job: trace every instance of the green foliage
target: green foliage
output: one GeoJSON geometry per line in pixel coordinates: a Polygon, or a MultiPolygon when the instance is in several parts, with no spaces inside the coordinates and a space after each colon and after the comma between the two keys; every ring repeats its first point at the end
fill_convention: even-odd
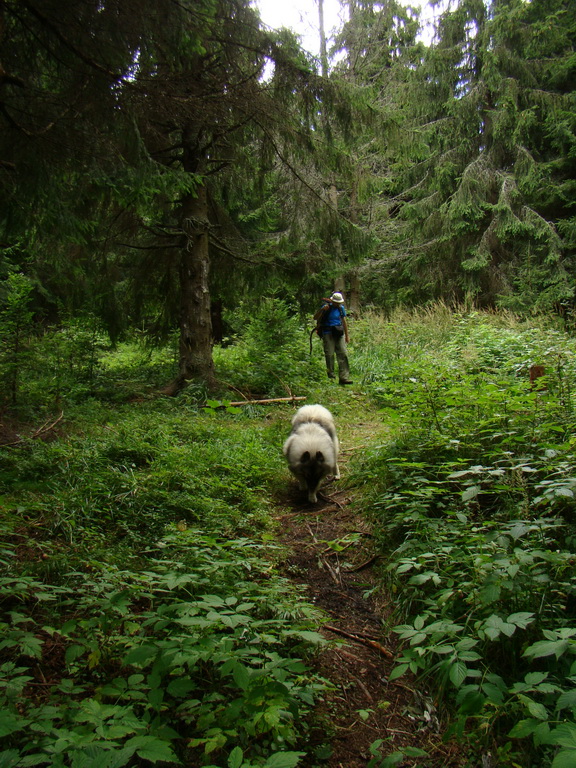
{"type": "Polygon", "coordinates": [[[76,402],[93,393],[98,386],[100,377],[103,372],[101,366],[102,356],[110,345],[109,339],[102,329],[100,322],[93,315],[69,320],[60,327],[48,329],[41,338],[33,340],[33,348],[37,359],[43,362],[34,369],[30,370],[26,396],[34,403],[45,402],[56,405],[65,400],[76,402]]]}
{"type": "Polygon", "coordinates": [[[330,112],[338,122],[351,123],[352,109],[345,92],[315,73],[313,59],[298,46],[296,35],[285,30],[276,32],[261,27],[257,9],[247,0],[186,0],[160,8],[155,0],[143,0],[136,15],[123,0],[109,13],[82,0],[78,12],[61,14],[49,0],[34,0],[31,6],[19,10],[15,1],[5,7],[6,46],[2,56],[8,87],[0,137],[2,212],[0,216],[0,240],[6,253],[14,251],[38,289],[32,304],[37,316],[61,319],[64,313],[97,315],[115,343],[139,326],[152,338],[165,340],[178,326],[182,335],[180,352],[191,347],[191,358],[178,372],[191,379],[190,369],[211,370],[209,335],[184,330],[184,316],[206,330],[210,321],[207,291],[233,308],[241,295],[255,301],[270,289],[269,279],[296,294],[302,273],[310,274],[309,291],[327,265],[335,270],[333,240],[341,241],[340,263],[363,254],[368,239],[363,230],[337,214],[325,203],[323,175],[328,158],[343,157],[318,128],[330,112]],[[206,265],[203,291],[186,293],[182,284],[184,265],[204,216],[202,250],[206,265]],[[205,215],[189,214],[204,194],[207,198],[205,215]],[[224,97],[213,100],[214,88],[224,97]]]}
{"type": "MultiPolygon", "coordinates": [[[[18,370],[18,396],[16,404],[20,414],[53,413],[55,409],[73,407],[91,398],[121,402],[144,396],[170,379],[175,373],[175,349],[171,343],[159,348],[150,347],[140,336],[113,347],[99,320],[93,316],[73,318],[58,326],[49,326],[42,329],[29,324],[26,335],[20,334],[18,350],[8,343],[8,335],[3,350],[4,363],[0,363],[0,370],[7,376],[14,370],[18,370]]],[[[205,398],[205,392],[192,388],[188,398],[196,402],[205,398]]]]}
{"type": "Polygon", "coordinates": [[[64,403],[80,402],[87,397],[107,388],[106,373],[103,361],[110,344],[109,338],[102,330],[100,322],[92,316],[78,317],[58,326],[41,328],[34,323],[30,295],[34,287],[24,275],[13,275],[8,282],[13,286],[17,283],[16,290],[9,291],[5,309],[0,320],[4,332],[2,336],[4,342],[0,354],[0,377],[6,385],[4,391],[11,394],[11,399],[3,404],[19,409],[21,414],[36,410],[51,412],[64,403]]]}
{"type": "MultiPolygon", "coordinates": [[[[32,439],[5,448],[0,458],[0,732],[4,741],[0,759],[9,764],[136,766],[144,761],[212,766],[297,766],[304,756],[311,707],[324,684],[311,674],[306,659],[318,644],[316,613],[276,572],[269,498],[287,474],[280,450],[289,414],[262,419],[258,406],[231,408],[229,397],[209,398],[197,387],[176,398],[126,400],[127,393],[145,393],[147,374],[161,381],[172,361],[172,349],[154,353],[132,342],[109,349],[95,326],[89,322],[46,334],[44,350],[79,352],[58,389],[66,406],[63,435],[44,442],[32,439]],[[77,403],[83,391],[92,395],[82,406],[77,403]]],[[[503,765],[564,766],[574,760],[575,707],[574,692],[576,592],[572,578],[576,541],[576,472],[574,391],[574,340],[544,323],[526,324],[510,314],[452,313],[442,304],[417,312],[395,311],[387,320],[373,313],[354,321],[352,357],[356,375],[390,431],[390,440],[366,445],[350,476],[371,519],[382,558],[382,584],[395,595],[395,630],[402,644],[391,679],[411,674],[434,686],[454,715],[452,733],[468,739],[473,749],[491,749],[503,765]],[[546,376],[530,384],[531,365],[544,365],[546,376]]],[[[285,302],[263,302],[235,342],[218,350],[218,365],[245,388],[260,359],[310,394],[316,378],[305,374],[311,364],[323,373],[319,347],[301,369],[291,356],[302,330],[285,302]],[[300,378],[284,372],[287,358],[300,378]]],[[[383,768],[425,756],[378,741],[371,746],[370,766],[383,768]]],[[[350,424],[356,419],[355,401],[333,403],[350,424]]],[[[336,552],[354,540],[349,537],[325,543],[336,552]]],[[[273,376],[259,380],[273,394],[273,376]]]]}
{"type": "MultiPolygon", "coordinates": [[[[113,346],[98,319],[90,315],[73,319],[61,325],[45,327],[40,336],[32,323],[26,295],[19,302],[27,305],[15,310],[11,303],[4,312],[5,344],[1,351],[0,370],[6,381],[5,392],[10,393],[10,380],[17,388],[18,404],[22,412],[53,412],[55,408],[72,407],[90,397],[120,403],[147,396],[170,380],[176,373],[177,337],[173,335],[163,347],[150,346],[145,335],[134,333],[131,338],[113,346]],[[15,311],[27,313],[27,326],[20,316],[10,320],[15,311]]],[[[208,398],[214,404],[227,403],[231,389],[247,396],[280,397],[307,391],[309,383],[322,381],[325,375],[321,345],[315,336],[310,350],[310,331],[304,327],[296,308],[279,299],[270,298],[260,302],[258,308],[246,303],[230,314],[229,325],[233,332],[232,343],[227,339],[226,346],[214,348],[214,356],[219,384],[227,395],[220,400],[208,398]]],[[[199,383],[183,392],[180,400],[191,405],[206,404],[207,392],[199,383]]],[[[20,276],[28,287],[27,278],[20,276]]]]}
{"type": "Polygon", "coordinates": [[[402,765],[407,758],[423,758],[427,757],[426,751],[422,749],[413,747],[407,747],[401,750],[395,751],[385,757],[382,756],[381,749],[385,742],[383,739],[377,739],[370,747],[370,753],[373,757],[367,763],[366,768],[393,768],[396,766],[402,765]]]}
{"type": "MultiPolygon", "coordinates": [[[[152,345],[144,334],[135,332],[130,338],[103,353],[100,358],[101,374],[98,380],[99,388],[97,392],[103,398],[129,398],[135,395],[145,395],[168,380],[175,375],[178,343],[176,335],[172,334],[161,346],[152,345]]],[[[202,400],[206,397],[203,391],[197,399],[202,400]]],[[[194,387],[190,387],[192,391],[198,394],[194,387]]]]}
{"type": "Polygon", "coordinates": [[[208,413],[201,415],[194,409],[172,409],[169,403],[151,416],[148,407],[117,406],[113,412],[101,412],[103,429],[97,434],[71,436],[65,444],[58,441],[40,444],[27,457],[14,452],[3,457],[4,487],[34,488],[41,478],[41,489],[58,488],[57,498],[46,502],[42,497],[28,502],[47,511],[46,522],[73,541],[79,531],[103,542],[112,536],[140,542],[151,535],[157,535],[166,523],[182,520],[221,530],[236,529],[258,521],[264,515],[260,497],[281,458],[270,453],[263,435],[240,414],[238,424],[225,425],[208,413]],[[197,466],[211,468],[208,473],[197,466]]]}
{"type": "Polygon", "coordinates": [[[151,404],[109,407],[92,401],[85,410],[77,409],[68,436],[45,443],[32,441],[3,451],[0,472],[3,513],[0,519],[0,732],[3,744],[0,759],[8,764],[133,766],[145,763],[291,767],[299,764],[309,710],[323,684],[311,675],[305,659],[323,641],[315,631],[318,615],[274,570],[267,497],[281,465],[280,450],[270,450],[271,435],[241,410],[201,409],[171,399],[151,404]]]}
{"type": "Polygon", "coordinates": [[[218,378],[233,386],[242,392],[271,397],[289,396],[306,390],[311,381],[317,381],[325,374],[320,359],[320,347],[316,342],[313,346],[313,355],[310,355],[309,331],[303,327],[297,310],[282,299],[266,298],[250,313],[247,307],[241,307],[230,320],[234,323],[234,329],[240,336],[232,349],[216,350],[214,355],[218,378]]]}
{"type": "Polygon", "coordinates": [[[385,560],[384,579],[396,595],[399,624],[394,628],[403,644],[391,679],[410,673],[429,680],[458,712],[453,732],[485,745],[491,741],[534,755],[538,765],[568,765],[575,755],[572,734],[576,729],[572,698],[576,597],[572,577],[576,540],[574,505],[576,458],[572,436],[576,424],[572,393],[575,376],[573,339],[557,332],[521,324],[512,317],[461,313],[450,322],[441,308],[438,312],[396,314],[387,324],[370,317],[365,326],[364,347],[356,356],[364,372],[364,380],[394,432],[391,443],[372,448],[354,473],[356,482],[366,486],[367,502],[385,560]],[[529,369],[533,363],[545,365],[547,377],[530,386],[529,369]]]}
{"type": "MultiPolygon", "coordinates": [[[[386,95],[386,116],[402,124],[398,139],[381,147],[373,173],[387,182],[388,194],[383,202],[380,229],[382,244],[377,258],[366,266],[370,279],[370,298],[383,305],[407,302],[417,305],[439,298],[461,301],[470,294],[484,307],[500,307],[519,312],[546,311],[573,302],[573,239],[570,234],[573,215],[569,202],[574,183],[573,151],[575,131],[574,85],[565,78],[574,69],[573,50],[567,39],[576,22],[574,8],[561,0],[543,4],[515,0],[494,4],[462,0],[440,12],[432,44],[422,51],[417,63],[402,83],[390,82],[389,71],[363,81],[364,88],[380,87],[386,95]]],[[[370,212],[379,208],[377,197],[370,212]]]]}
{"type": "Polygon", "coordinates": [[[8,747],[19,747],[28,764],[49,761],[54,751],[77,763],[82,757],[114,755],[114,765],[128,765],[133,754],[153,761],[179,762],[175,752],[185,731],[191,748],[200,747],[206,755],[239,745],[257,755],[281,750],[297,740],[296,724],[314,698],[314,685],[306,681],[304,664],[290,652],[321,638],[306,630],[307,611],[278,579],[256,580],[265,567],[258,546],[246,539],[228,540],[174,527],[147,548],[145,564],[129,571],[92,562],[89,572],[63,573],[60,587],[51,588],[29,579],[3,579],[3,605],[16,602],[3,626],[2,655],[16,659],[29,658],[17,667],[13,661],[4,662],[3,712],[8,747]],[[36,666],[54,644],[64,653],[66,676],[50,684],[44,704],[25,699],[25,685],[39,674],[36,666]],[[25,615],[32,604],[47,600],[50,615],[42,611],[33,619],[25,615]],[[22,742],[20,734],[32,721],[39,725],[22,742]],[[58,728],[57,745],[51,734],[58,728]]]}
{"type": "Polygon", "coordinates": [[[2,307],[0,311],[0,382],[6,398],[4,405],[8,403],[13,407],[17,405],[19,399],[22,382],[31,354],[29,342],[33,324],[32,297],[34,286],[31,280],[22,273],[10,272],[1,286],[0,294],[2,307]]]}

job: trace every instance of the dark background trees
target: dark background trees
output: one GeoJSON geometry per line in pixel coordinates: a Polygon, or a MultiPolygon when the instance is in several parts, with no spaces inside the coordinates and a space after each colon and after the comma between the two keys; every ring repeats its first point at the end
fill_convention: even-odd
{"type": "Polygon", "coordinates": [[[538,311],[572,303],[574,287],[573,195],[568,190],[573,189],[574,95],[568,77],[574,74],[573,48],[575,25],[574,4],[509,1],[486,4],[474,0],[457,3],[441,16],[434,43],[424,51],[420,65],[415,67],[398,114],[402,116],[403,144],[391,153],[395,171],[391,177],[390,213],[407,224],[409,243],[397,250],[389,239],[390,256],[376,264],[376,273],[392,295],[416,303],[435,297],[460,301],[468,296],[484,307],[503,306],[520,311],[538,311]]]}
{"type": "Polygon", "coordinates": [[[393,2],[348,2],[349,19],[334,43],[331,60],[316,61],[301,50],[290,31],[266,31],[247,0],[176,2],[6,0],[1,7],[0,132],[0,289],[7,298],[11,274],[23,274],[31,282],[25,305],[37,323],[60,322],[66,317],[90,313],[102,319],[113,339],[137,326],[156,339],[179,330],[178,372],[168,391],[177,392],[187,380],[213,380],[212,342],[221,332],[221,308],[233,309],[240,302],[257,304],[263,295],[287,295],[307,313],[333,280],[341,277],[357,311],[364,301],[387,308],[404,303],[474,300],[484,307],[504,306],[521,311],[545,311],[572,304],[574,263],[574,66],[575,9],[567,0],[540,2],[463,0],[442,13],[433,40],[419,39],[418,11],[393,2]]]}
{"type": "Polygon", "coordinates": [[[23,259],[30,262],[47,315],[90,308],[102,315],[114,331],[144,318],[158,331],[177,323],[180,329],[179,374],[172,388],[175,392],[187,379],[212,379],[210,296],[210,261],[217,254],[227,254],[236,261],[228,276],[231,283],[244,264],[254,269],[260,260],[253,258],[273,219],[291,218],[283,233],[291,231],[290,251],[303,249],[302,243],[323,236],[317,220],[292,214],[287,198],[262,228],[256,215],[248,227],[250,209],[265,204],[266,174],[290,176],[305,190],[307,208],[326,208],[324,219],[335,218],[323,200],[314,132],[329,84],[319,78],[290,35],[274,36],[261,30],[256,12],[244,2],[188,3],[167,2],[134,8],[128,3],[93,4],[82,0],[61,5],[40,0],[34,3],[6,3],[4,10],[7,45],[4,58],[7,77],[3,115],[7,129],[1,151],[7,202],[3,228],[7,256],[17,241],[19,254],[11,266],[21,268],[23,259]],[[263,80],[265,63],[273,63],[273,74],[263,80]],[[243,206],[236,201],[246,186],[247,192],[243,206]],[[315,223],[312,234],[303,224],[315,223]]]}

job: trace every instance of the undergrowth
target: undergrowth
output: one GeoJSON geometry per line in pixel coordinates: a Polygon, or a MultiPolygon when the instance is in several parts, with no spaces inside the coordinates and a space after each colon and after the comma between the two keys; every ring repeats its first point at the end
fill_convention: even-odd
{"type": "Polygon", "coordinates": [[[0,726],[2,766],[132,766],[162,763],[213,766],[295,766],[303,753],[309,712],[324,683],[313,675],[307,661],[322,639],[315,631],[318,615],[276,571],[269,502],[281,464],[276,423],[262,429],[262,416],[197,408],[172,400],[118,406],[75,409],[63,437],[45,442],[30,439],[4,450],[0,462],[0,489],[4,510],[0,523],[0,726]]]}
{"type": "MultiPolygon", "coordinates": [[[[10,434],[0,456],[0,738],[0,766],[114,767],[172,764],[242,768],[322,764],[310,745],[314,703],[327,684],[312,672],[319,616],[277,572],[271,497],[289,479],[280,450],[294,405],[232,407],[229,401],[256,394],[269,397],[304,395],[331,408],[345,431],[364,415],[365,396],[356,404],[356,387],[369,395],[391,438],[366,444],[347,474],[364,513],[371,519],[382,558],[382,586],[393,593],[397,616],[393,628],[403,643],[392,678],[410,674],[435,689],[453,723],[451,734],[470,743],[470,767],[484,761],[512,768],[568,768],[576,759],[575,492],[574,340],[543,321],[522,322],[511,315],[451,311],[442,306],[384,317],[373,314],[352,322],[350,357],[356,386],[348,390],[326,382],[320,345],[314,340],[310,354],[308,331],[286,303],[263,302],[260,313],[214,354],[221,393],[209,393],[196,384],[171,400],[154,394],[174,374],[172,350],[149,350],[133,338],[113,348],[89,319],[29,341],[14,358],[8,346],[0,350],[0,377],[10,385],[11,402],[3,402],[10,434]],[[47,430],[19,429],[22,419],[43,419],[47,430]],[[530,368],[543,365],[546,375],[530,382],[530,368]]],[[[370,765],[388,766],[398,755],[380,757],[381,741],[375,735],[370,765]]]]}
{"type": "Polygon", "coordinates": [[[447,321],[444,308],[427,312],[399,313],[388,321],[375,316],[365,319],[361,328],[365,341],[355,360],[384,420],[393,425],[395,437],[388,444],[371,447],[355,470],[353,482],[365,488],[363,505],[374,524],[386,567],[381,575],[398,604],[396,632],[404,643],[392,679],[410,673],[429,682],[456,713],[452,732],[469,740],[475,753],[498,755],[497,765],[567,768],[576,763],[576,622],[576,583],[573,576],[576,559],[576,457],[574,395],[575,371],[575,340],[541,323],[522,323],[509,316],[457,314],[447,321]],[[530,367],[537,364],[545,367],[545,375],[530,383],[530,367]]]}

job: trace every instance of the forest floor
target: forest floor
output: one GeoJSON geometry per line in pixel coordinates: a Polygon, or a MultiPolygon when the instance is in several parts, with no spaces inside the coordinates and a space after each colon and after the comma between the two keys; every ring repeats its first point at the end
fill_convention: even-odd
{"type": "MultiPolygon", "coordinates": [[[[372,445],[381,437],[386,438],[386,428],[361,396],[350,393],[349,418],[338,424],[341,444],[340,466],[343,480],[336,482],[332,480],[323,487],[317,504],[309,505],[293,479],[275,499],[278,536],[285,553],[279,565],[282,571],[325,616],[320,632],[328,642],[315,656],[316,672],[331,684],[316,710],[315,724],[306,748],[310,756],[302,768],[322,764],[329,768],[365,768],[375,753],[370,750],[376,742],[382,742],[378,754],[385,758],[413,746],[426,751],[427,758],[410,758],[394,763],[405,768],[464,768],[469,764],[460,744],[444,738],[446,724],[436,706],[432,695],[418,681],[404,676],[398,680],[389,681],[399,642],[391,627],[397,622],[393,614],[394,597],[381,589],[380,570],[386,566],[375,550],[370,526],[361,511],[360,493],[346,485],[347,463],[354,454],[356,460],[364,445],[372,445]],[[331,750],[329,758],[323,751],[328,742],[331,750]]],[[[22,433],[18,426],[4,423],[0,443],[13,444],[20,442],[22,433]]]]}
{"type": "MultiPolygon", "coordinates": [[[[311,738],[324,745],[329,736],[331,754],[326,763],[328,768],[364,768],[375,753],[369,748],[377,741],[382,741],[378,754],[383,758],[415,747],[426,751],[428,758],[407,758],[398,765],[432,768],[461,768],[469,764],[457,742],[443,739],[445,726],[431,696],[416,680],[405,678],[389,681],[399,643],[393,631],[393,597],[379,590],[378,569],[385,567],[374,550],[370,525],[356,508],[353,490],[340,489],[334,481],[323,487],[316,505],[308,504],[294,480],[283,498],[278,500],[278,528],[285,555],[282,565],[285,575],[299,586],[326,617],[320,632],[329,642],[317,657],[317,671],[332,684],[318,711],[318,732],[311,738]]],[[[376,423],[364,420],[354,425],[347,425],[339,463],[345,479],[347,459],[381,428],[376,423]]]]}

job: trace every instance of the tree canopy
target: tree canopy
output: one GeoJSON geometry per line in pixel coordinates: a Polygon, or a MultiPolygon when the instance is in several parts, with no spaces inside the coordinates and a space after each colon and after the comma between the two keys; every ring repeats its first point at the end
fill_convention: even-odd
{"type": "Polygon", "coordinates": [[[392,90],[397,100],[391,114],[402,132],[401,141],[386,152],[392,170],[376,176],[388,180],[387,195],[383,195],[390,215],[401,222],[386,239],[375,268],[394,296],[418,303],[434,297],[460,300],[469,295],[486,307],[500,305],[519,310],[541,310],[572,302],[574,287],[573,193],[574,175],[573,153],[575,121],[573,92],[575,12],[572,3],[513,0],[488,4],[464,0],[442,13],[433,44],[422,51],[422,59],[407,66],[404,91],[392,90]],[[407,236],[399,246],[393,238],[400,230],[407,236]]]}
{"type": "Polygon", "coordinates": [[[307,313],[333,280],[343,275],[358,310],[362,301],[382,306],[471,298],[484,307],[504,306],[521,311],[545,311],[573,304],[575,147],[574,54],[576,11],[569,0],[459,1],[440,13],[432,41],[422,41],[419,10],[397,2],[347,2],[348,19],[321,62],[305,53],[290,30],[267,30],[248,0],[103,0],[6,0],[2,5],[0,77],[0,249],[0,290],[7,296],[10,274],[24,274],[30,282],[29,305],[39,322],[58,322],[64,315],[89,312],[103,318],[113,338],[137,326],[156,338],[179,329],[179,375],[170,388],[175,392],[187,381],[212,379],[211,347],[220,310],[284,291],[307,313]]]}

